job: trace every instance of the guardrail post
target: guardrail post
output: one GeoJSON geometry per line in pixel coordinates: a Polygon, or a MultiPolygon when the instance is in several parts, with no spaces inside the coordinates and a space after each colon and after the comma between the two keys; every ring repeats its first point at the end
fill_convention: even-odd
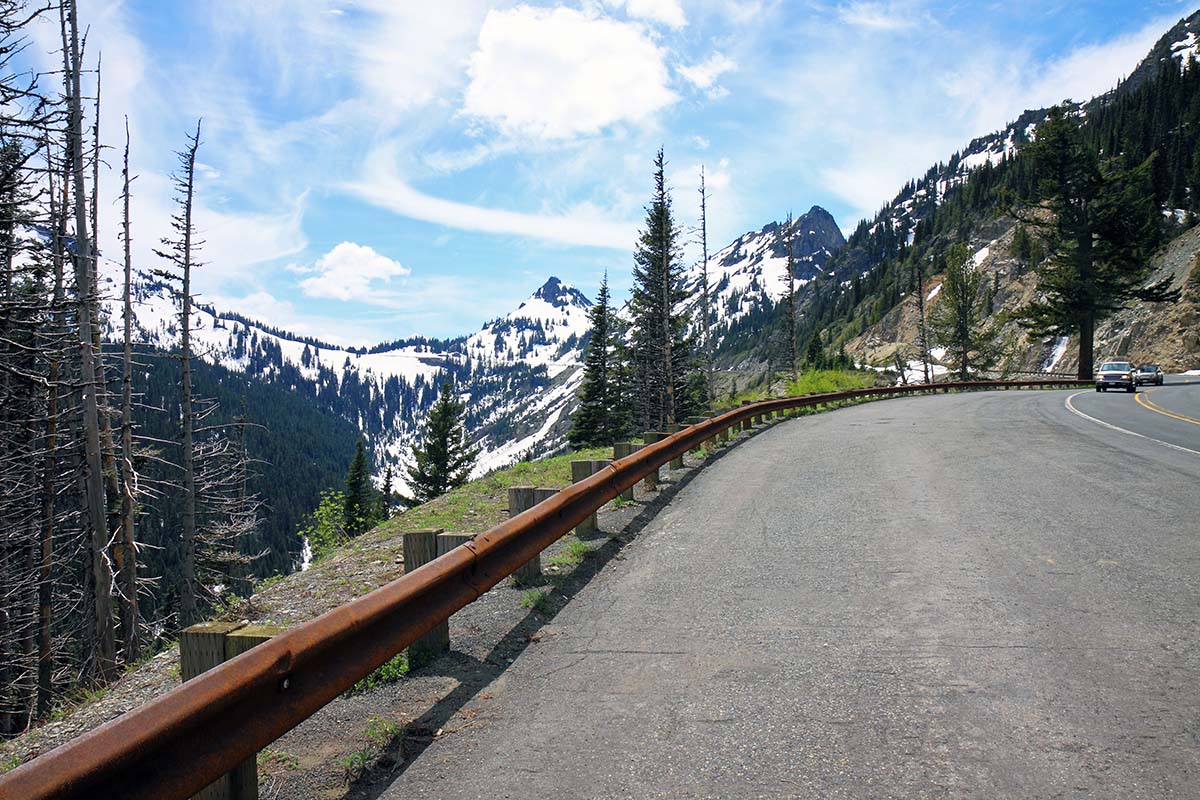
{"type": "MultiPolygon", "coordinates": [[[[618,442],[613,445],[614,453],[614,460],[619,460],[633,454],[639,448],[630,442],[618,442]]],[[[620,494],[619,498],[625,501],[634,501],[634,489],[631,487],[620,494]]]]}
{"type": "Polygon", "coordinates": [[[442,533],[437,535],[437,555],[439,557],[448,553],[455,548],[472,540],[475,535],[468,533],[442,533]]]}
{"type": "MultiPolygon", "coordinates": [[[[509,487],[508,492],[508,500],[509,518],[513,517],[533,507],[537,503],[534,487],[509,487]]],[[[514,584],[523,585],[530,585],[538,582],[542,575],[540,553],[512,573],[512,580],[514,584]]]]}
{"type": "MultiPolygon", "coordinates": [[[[689,427],[700,424],[705,421],[705,417],[697,415],[695,416],[691,416],[686,419],[687,426],[689,427]]],[[[704,442],[697,442],[691,452],[696,453],[700,452],[703,447],[704,442]]]]}
{"type": "MultiPolygon", "coordinates": [[[[580,460],[582,461],[571,461],[572,483],[580,482],[608,466],[611,462],[603,460],[580,460]]],[[[594,512],[575,528],[575,534],[580,537],[595,533],[598,529],[597,513],[594,512]]]]}
{"type": "MultiPolygon", "coordinates": [[[[643,480],[643,485],[646,491],[656,491],[661,477],[661,466],[647,474],[643,480]]],[[[668,434],[656,431],[646,431],[643,436],[644,442],[648,445],[655,443],[666,437],[668,434]]]]}
{"type": "MultiPolygon", "coordinates": [[[[438,554],[438,537],[445,529],[431,529],[403,533],[403,544],[405,573],[411,572],[436,558],[438,554]]],[[[423,636],[408,647],[410,666],[417,666],[424,663],[449,649],[448,621],[441,621],[423,636]]]]}
{"type": "MultiPolygon", "coordinates": [[[[752,427],[752,417],[747,417],[742,420],[740,424],[740,430],[743,432],[749,431],[752,427]]],[[[744,406],[749,405],[750,401],[742,401],[741,405],[744,406]]]]}
{"type": "MultiPolygon", "coordinates": [[[[180,634],[180,673],[182,682],[186,682],[226,661],[226,636],[242,627],[245,623],[212,622],[195,625],[185,629],[180,634]]],[[[193,796],[193,800],[232,800],[232,774],[224,774],[193,796]]]]}
{"type": "MultiPolygon", "coordinates": [[[[684,460],[682,455],[671,459],[668,464],[669,469],[674,470],[683,469],[684,465],[684,460]]],[[[667,434],[673,434],[682,430],[682,426],[677,423],[673,423],[667,426],[667,434]]]]}
{"type": "MultiPolygon", "coordinates": [[[[247,625],[229,633],[225,638],[225,659],[230,660],[281,633],[283,629],[275,626],[267,625],[247,625]]],[[[258,800],[258,783],[257,762],[254,756],[242,762],[229,773],[230,791],[231,800],[258,800]]]]}

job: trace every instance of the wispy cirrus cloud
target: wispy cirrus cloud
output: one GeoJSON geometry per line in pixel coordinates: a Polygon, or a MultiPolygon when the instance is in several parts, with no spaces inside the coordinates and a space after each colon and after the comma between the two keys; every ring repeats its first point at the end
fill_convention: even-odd
{"type": "Polygon", "coordinates": [[[870,0],[862,0],[838,6],[838,16],[842,22],[855,27],[876,31],[898,31],[912,28],[916,26],[919,16],[911,6],[894,3],[875,2],[870,0]]]}
{"type": "Polygon", "coordinates": [[[477,205],[433,196],[416,188],[397,173],[395,166],[396,154],[393,148],[382,146],[368,156],[359,179],[341,187],[368,202],[406,217],[464,230],[526,237],[560,244],[619,249],[628,249],[636,234],[636,225],[612,220],[593,206],[581,203],[568,213],[530,213],[477,205]]]}

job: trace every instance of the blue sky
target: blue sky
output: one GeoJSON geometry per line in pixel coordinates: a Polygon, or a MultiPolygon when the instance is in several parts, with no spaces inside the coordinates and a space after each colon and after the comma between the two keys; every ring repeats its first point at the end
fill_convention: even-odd
{"type": "MultiPolygon", "coordinates": [[[[81,17],[90,24],[89,54],[103,54],[103,139],[119,148],[123,115],[130,118],[135,173],[134,238],[140,266],[149,266],[172,209],[168,174],[197,117],[204,118],[198,203],[207,264],[195,279],[206,300],[293,330],[342,343],[367,343],[420,333],[437,337],[465,333],[514,307],[553,273],[593,295],[605,269],[619,295],[628,287],[632,246],[650,190],[653,153],[664,145],[680,223],[695,224],[699,165],[709,176],[711,250],[754,228],[817,203],[831,211],[845,232],[893,196],[903,182],[1026,109],[1104,92],[1132,69],[1162,32],[1197,5],[1166,0],[1049,0],[963,1],[579,0],[563,3],[468,0],[211,0],[191,2],[81,0],[81,17]]],[[[106,250],[116,254],[116,202],[101,205],[106,250]]],[[[50,51],[57,30],[47,23],[36,29],[34,55],[50,51]]],[[[116,150],[101,193],[115,200],[120,187],[116,150]]]]}

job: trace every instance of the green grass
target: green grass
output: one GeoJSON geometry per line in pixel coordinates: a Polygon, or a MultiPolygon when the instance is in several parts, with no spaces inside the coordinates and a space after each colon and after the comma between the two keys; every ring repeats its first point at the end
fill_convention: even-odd
{"type": "MultiPolygon", "coordinates": [[[[431,501],[396,516],[376,528],[376,532],[393,533],[400,530],[443,529],[448,532],[476,533],[484,531],[508,519],[507,488],[519,486],[562,488],[571,483],[570,462],[577,460],[595,460],[612,459],[612,448],[592,448],[537,461],[519,463],[481,478],[431,501]]],[[[355,543],[373,537],[360,537],[355,543]]]]}
{"type": "Polygon", "coordinates": [[[802,373],[797,381],[788,383],[788,394],[792,396],[823,393],[870,387],[875,384],[876,376],[872,373],[861,371],[837,370],[815,370],[802,373]]]}
{"type": "Polygon", "coordinates": [[[585,543],[572,536],[566,539],[564,549],[557,554],[548,558],[546,562],[550,565],[569,567],[577,566],[590,554],[591,548],[585,543]]]}
{"type": "Polygon", "coordinates": [[[549,591],[532,589],[522,593],[521,606],[523,608],[536,610],[544,614],[549,613],[552,609],[552,605],[549,591]]]}
{"type": "Polygon", "coordinates": [[[373,717],[369,720],[366,732],[366,737],[379,746],[383,747],[389,744],[401,730],[397,724],[379,717],[373,717]]]}
{"type": "Polygon", "coordinates": [[[409,664],[406,651],[402,651],[366,677],[357,682],[349,691],[352,694],[367,692],[381,686],[397,682],[409,672],[409,664]]]}
{"type": "Polygon", "coordinates": [[[266,749],[259,752],[256,756],[256,763],[261,767],[267,767],[274,765],[284,769],[291,770],[299,769],[300,764],[298,758],[294,755],[286,752],[266,749]]]}

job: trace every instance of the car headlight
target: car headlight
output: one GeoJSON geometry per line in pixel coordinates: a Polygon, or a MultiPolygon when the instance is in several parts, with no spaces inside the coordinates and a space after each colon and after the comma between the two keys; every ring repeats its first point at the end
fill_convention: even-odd
{"type": "Polygon", "coordinates": [[[1131,377],[1130,374],[1126,373],[1128,374],[1123,374],[1122,378],[1128,379],[1131,377]]]}

